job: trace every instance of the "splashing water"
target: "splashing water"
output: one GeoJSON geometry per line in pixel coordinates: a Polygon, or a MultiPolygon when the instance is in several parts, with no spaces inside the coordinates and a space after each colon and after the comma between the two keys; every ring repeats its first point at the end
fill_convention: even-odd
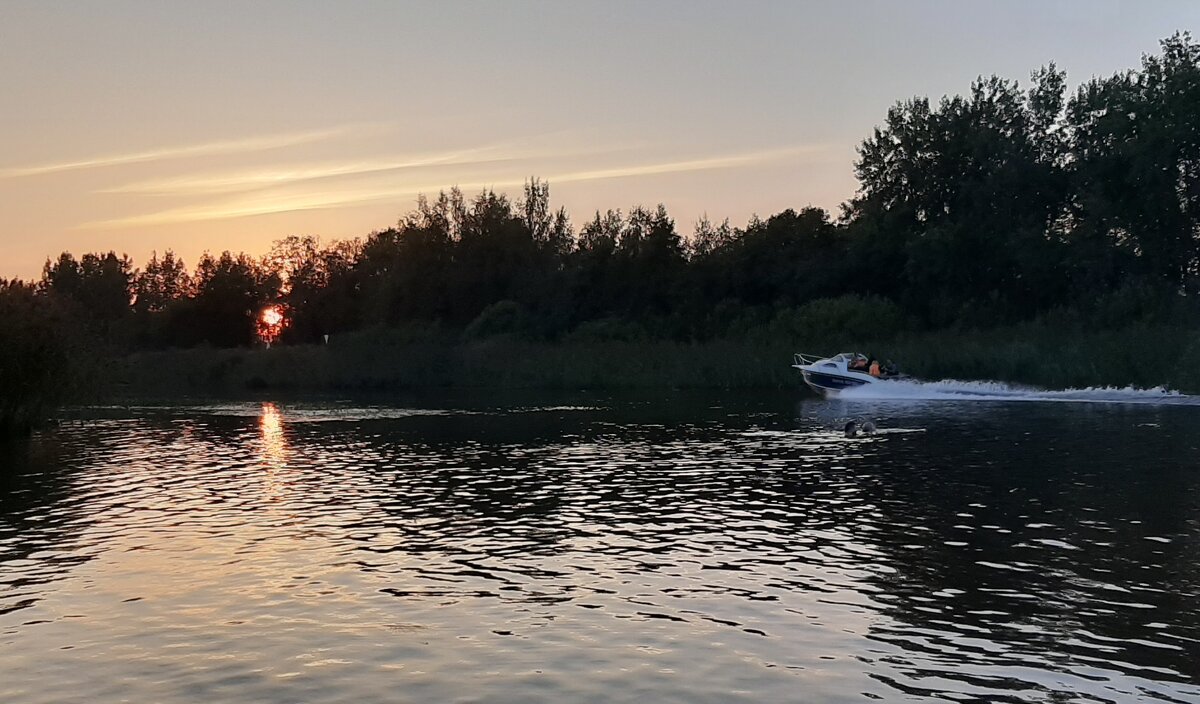
{"type": "Polygon", "coordinates": [[[853,400],[898,400],[1015,401],[1107,403],[1122,403],[1164,405],[1200,405],[1200,397],[1186,395],[1159,386],[1147,389],[1132,387],[1090,387],[1079,389],[1051,390],[993,381],[962,381],[948,379],[930,382],[905,380],[890,380],[843,390],[838,397],[853,400]]]}

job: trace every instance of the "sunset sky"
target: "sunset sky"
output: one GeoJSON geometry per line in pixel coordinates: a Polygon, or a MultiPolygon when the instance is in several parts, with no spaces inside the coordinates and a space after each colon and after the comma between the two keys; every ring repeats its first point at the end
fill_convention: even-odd
{"type": "Polygon", "coordinates": [[[811,204],[833,208],[854,193],[854,149],[898,98],[962,92],[979,73],[1021,78],[1050,60],[1067,70],[1070,84],[1131,67],[1175,30],[1200,30],[1200,3],[1189,0],[1037,2],[377,2],[0,2],[0,276],[37,277],[47,255],[113,249],[143,262],[152,250],[175,249],[192,266],[203,250],[235,249],[258,254],[289,233],[349,238],[388,226],[412,207],[416,195],[459,184],[469,194],[487,186],[516,195],[523,180],[534,174],[550,181],[552,197],[581,224],[594,210],[664,202],[684,233],[702,213],[742,225],[748,217],[811,204]]]}

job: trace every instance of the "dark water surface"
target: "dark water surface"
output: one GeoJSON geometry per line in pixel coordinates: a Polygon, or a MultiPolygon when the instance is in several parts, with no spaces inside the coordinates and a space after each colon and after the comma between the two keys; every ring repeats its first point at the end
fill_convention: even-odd
{"type": "Polygon", "coordinates": [[[975,402],[833,402],[732,394],[654,399],[465,399],[386,404],[285,401],[108,409],[18,446],[0,447],[0,702],[762,702],[767,701],[1200,702],[1200,408],[1185,405],[975,402]],[[848,440],[834,430],[849,416],[877,418],[884,434],[848,440]]]}

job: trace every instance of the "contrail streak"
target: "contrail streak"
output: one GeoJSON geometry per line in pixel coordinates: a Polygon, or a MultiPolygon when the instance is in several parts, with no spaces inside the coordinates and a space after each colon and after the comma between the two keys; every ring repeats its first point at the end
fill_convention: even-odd
{"type": "Polygon", "coordinates": [[[268,150],[321,141],[349,134],[361,130],[363,126],[359,125],[274,135],[270,135],[178,146],[121,154],[101,156],[78,160],[0,169],[0,179],[43,175],[77,170],[107,167],[179,158],[240,153],[268,150]]]}
{"type": "MultiPolygon", "coordinates": [[[[191,206],[81,225],[80,229],[107,229],[229,219],[278,213],[329,208],[388,200],[439,190],[440,186],[423,185],[411,182],[405,183],[366,184],[358,187],[299,192],[264,191],[216,203],[191,206]]],[[[732,155],[563,173],[546,177],[547,182],[556,183],[667,174],[705,170],[741,168],[763,164],[799,155],[822,153],[828,149],[824,146],[794,146],[732,155]]],[[[477,179],[472,183],[457,183],[462,190],[515,186],[522,184],[524,179],[505,174],[493,179],[477,179]]]]}

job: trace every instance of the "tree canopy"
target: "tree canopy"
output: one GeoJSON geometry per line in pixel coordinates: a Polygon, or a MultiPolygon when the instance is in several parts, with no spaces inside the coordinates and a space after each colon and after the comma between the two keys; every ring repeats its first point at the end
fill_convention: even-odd
{"type": "Polygon", "coordinates": [[[736,227],[702,218],[686,236],[663,205],[596,212],[576,231],[566,212],[551,203],[549,184],[532,178],[515,200],[489,189],[469,197],[456,188],[425,198],[394,225],[354,240],[323,243],[314,236],[287,236],[259,259],[242,253],[205,254],[191,270],[170,250],[152,256],[141,269],[117,253],[64,254],[47,262],[37,287],[8,283],[0,296],[51,298],[92,332],[125,347],[252,345],[257,317],[267,305],[286,312],[285,343],[315,342],[330,334],[373,326],[435,324],[480,335],[509,334],[554,338],[582,328],[690,339],[739,334],[752,321],[797,320],[795,311],[842,311],[846,306],[814,303],[843,298],[923,328],[1008,324],[1067,309],[1100,321],[1118,307],[1134,317],[1188,303],[1200,289],[1200,46],[1183,32],[1167,39],[1136,68],[1087,81],[1070,92],[1065,74],[1052,64],[1033,72],[1027,84],[996,76],[978,78],[960,95],[897,102],[860,146],[854,167],[860,186],[836,218],[818,207],[791,209],[736,227]]]}

